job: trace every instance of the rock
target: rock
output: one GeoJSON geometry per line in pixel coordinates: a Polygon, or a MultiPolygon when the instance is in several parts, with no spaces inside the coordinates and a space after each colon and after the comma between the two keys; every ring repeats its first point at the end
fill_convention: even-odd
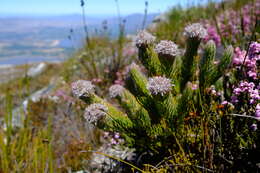
{"type": "Polygon", "coordinates": [[[30,68],[27,73],[27,76],[32,77],[38,76],[39,75],[43,72],[44,72],[47,67],[47,64],[43,62],[42,63],[35,65],[30,68]]]}
{"type": "Polygon", "coordinates": [[[36,102],[40,100],[43,96],[47,95],[51,92],[54,87],[54,85],[50,85],[37,91],[30,96],[26,99],[23,101],[22,105],[16,108],[12,111],[12,123],[13,127],[22,127],[23,125],[23,121],[25,117],[27,112],[27,108],[29,101],[30,100],[34,102],[36,102]]]}

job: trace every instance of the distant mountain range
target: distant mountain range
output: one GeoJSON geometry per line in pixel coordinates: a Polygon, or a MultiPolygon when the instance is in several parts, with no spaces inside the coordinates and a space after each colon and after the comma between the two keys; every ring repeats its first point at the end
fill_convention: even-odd
{"type": "MultiPolygon", "coordinates": [[[[82,41],[84,38],[84,32],[82,22],[82,15],[75,14],[73,15],[46,17],[0,17],[0,58],[23,57],[59,57],[63,58],[76,48],[82,47],[82,41]],[[71,41],[67,38],[70,34],[73,41],[71,41]]],[[[107,32],[111,38],[115,38],[119,32],[119,21],[118,17],[111,17],[107,18],[103,17],[86,17],[87,26],[89,27],[89,31],[91,35],[102,34],[104,23],[107,25],[107,32]]],[[[125,28],[126,34],[133,34],[142,27],[144,15],[142,14],[134,14],[127,16],[121,18],[125,21],[125,28]]],[[[146,26],[149,25],[157,14],[148,14],[147,19],[146,26]]]]}

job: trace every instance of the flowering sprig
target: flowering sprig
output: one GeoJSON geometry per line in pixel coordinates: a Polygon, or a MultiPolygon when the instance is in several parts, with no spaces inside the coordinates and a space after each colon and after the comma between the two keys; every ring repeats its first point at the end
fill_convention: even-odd
{"type": "Polygon", "coordinates": [[[260,59],[260,43],[256,42],[254,42],[250,44],[249,51],[248,53],[249,59],[253,59],[258,60],[260,59]]]}
{"type": "Polygon", "coordinates": [[[255,88],[255,84],[252,82],[242,81],[242,83],[241,81],[238,87],[237,87],[233,90],[233,94],[231,98],[231,102],[235,104],[242,103],[245,101],[244,99],[246,96],[249,100],[249,104],[253,104],[257,103],[260,99],[259,93],[258,89],[255,88]]]}
{"type": "Polygon", "coordinates": [[[233,59],[233,64],[236,68],[240,69],[242,66],[246,69],[245,70],[247,76],[245,76],[255,80],[258,78],[257,73],[257,64],[260,59],[260,48],[260,44],[256,42],[250,44],[248,55],[245,50],[241,50],[238,46],[235,50],[235,53],[233,59]]]}

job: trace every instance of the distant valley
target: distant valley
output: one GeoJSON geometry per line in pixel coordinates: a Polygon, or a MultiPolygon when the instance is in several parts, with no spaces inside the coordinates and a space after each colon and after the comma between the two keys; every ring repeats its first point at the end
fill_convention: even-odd
{"type": "MultiPolygon", "coordinates": [[[[64,58],[69,56],[75,49],[79,48],[83,45],[84,35],[81,15],[68,15],[66,16],[42,17],[0,17],[0,64],[2,59],[19,58],[33,58],[44,57],[49,59],[52,58],[64,58]]],[[[103,33],[103,25],[105,20],[108,28],[107,31],[110,37],[114,38],[118,35],[119,29],[119,21],[117,17],[111,17],[107,19],[104,17],[87,17],[87,23],[91,35],[98,35],[103,33]]],[[[134,14],[122,18],[126,21],[125,28],[127,34],[132,34],[141,28],[143,20],[143,14],[134,14]]],[[[146,25],[149,25],[157,14],[148,14],[146,25]]]]}

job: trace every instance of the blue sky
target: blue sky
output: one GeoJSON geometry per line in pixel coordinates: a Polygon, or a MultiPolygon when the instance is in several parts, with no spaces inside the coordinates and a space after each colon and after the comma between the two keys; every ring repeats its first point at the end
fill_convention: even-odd
{"type": "MultiPolygon", "coordinates": [[[[80,0],[0,0],[0,14],[3,15],[9,14],[7,15],[54,15],[73,14],[81,12],[80,4],[80,0]]],[[[86,6],[86,11],[87,15],[116,15],[116,9],[115,0],[85,0],[86,6]]],[[[191,2],[192,0],[148,0],[149,4],[149,12],[163,12],[165,11],[174,5],[179,4],[184,5],[184,6],[191,2]]],[[[118,0],[120,6],[121,14],[126,15],[132,13],[143,13],[144,9],[144,4],[145,0],[118,0]]],[[[202,3],[208,0],[193,0],[202,3]]]]}

